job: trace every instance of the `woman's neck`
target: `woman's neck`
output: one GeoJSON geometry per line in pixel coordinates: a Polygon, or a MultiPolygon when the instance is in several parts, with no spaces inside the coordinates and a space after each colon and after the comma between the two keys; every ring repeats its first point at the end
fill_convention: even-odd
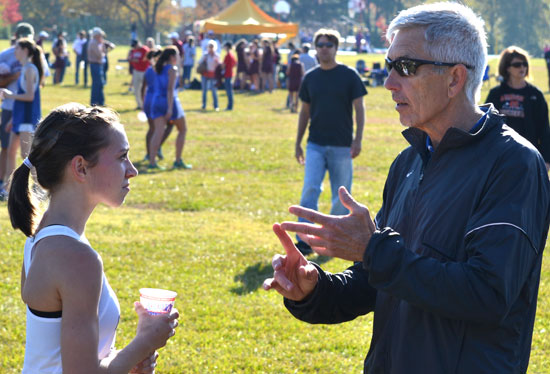
{"type": "Polygon", "coordinates": [[[80,196],[69,189],[70,190],[58,191],[51,194],[49,205],[47,210],[42,218],[38,229],[52,225],[61,225],[68,226],[81,236],[84,232],[87,221],[95,208],[95,204],[91,204],[84,196],[80,196]]]}
{"type": "Polygon", "coordinates": [[[524,78],[517,79],[512,77],[510,77],[507,82],[508,86],[514,89],[519,89],[524,88],[527,84],[527,83],[524,78]]]}

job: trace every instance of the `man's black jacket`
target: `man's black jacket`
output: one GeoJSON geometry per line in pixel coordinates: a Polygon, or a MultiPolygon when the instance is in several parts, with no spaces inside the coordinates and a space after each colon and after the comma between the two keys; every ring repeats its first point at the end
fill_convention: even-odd
{"type": "Polygon", "coordinates": [[[549,223],[550,185],[542,157],[531,144],[507,126],[492,106],[486,106],[487,118],[476,133],[471,134],[455,128],[449,129],[431,157],[426,148],[426,134],[413,127],[404,131],[404,136],[412,145],[400,154],[391,166],[384,191],[383,205],[376,218],[378,230],[368,243],[363,261],[338,274],[325,273],[320,268],[319,282],[314,291],[305,301],[295,303],[285,298],[285,305],[294,316],[309,323],[341,323],[374,310],[374,328],[369,352],[365,360],[365,373],[403,374],[407,373],[523,373],[527,370],[534,322],[542,259],[549,223]]]}

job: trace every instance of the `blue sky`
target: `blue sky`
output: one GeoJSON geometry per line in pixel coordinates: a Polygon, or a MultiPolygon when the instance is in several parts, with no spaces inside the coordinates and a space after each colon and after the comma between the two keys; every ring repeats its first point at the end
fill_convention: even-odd
{"type": "Polygon", "coordinates": [[[180,6],[187,7],[195,7],[196,5],[196,0],[179,0],[180,6]]]}

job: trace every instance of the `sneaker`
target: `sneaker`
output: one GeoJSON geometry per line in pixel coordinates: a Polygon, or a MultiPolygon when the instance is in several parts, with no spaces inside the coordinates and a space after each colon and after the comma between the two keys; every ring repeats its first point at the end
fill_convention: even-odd
{"type": "Polygon", "coordinates": [[[183,160],[179,160],[181,161],[175,161],[173,164],[173,168],[176,169],[192,169],[192,165],[183,163],[183,160]]]}
{"type": "Polygon", "coordinates": [[[299,242],[295,243],[296,246],[301,253],[305,256],[309,254],[313,253],[313,252],[310,246],[306,243],[302,241],[297,241],[299,242]]]}
{"type": "Polygon", "coordinates": [[[147,154],[143,159],[142,161],[149,161],[149,155],[147,154]]]}
{"type": "Polygon", "coordinates": [[[165,168],[161,166],[160,166],[157,164],[149,164],[147,167],[147,169],[152,170],[157,170],[161,171],[165,170],[165,168]]]}
{"type": "Polygon", "coordinates": [[[164,159],[164,158],[161,148],[159,148],[157,152],[157,157],[162,160],[164,159]]]}

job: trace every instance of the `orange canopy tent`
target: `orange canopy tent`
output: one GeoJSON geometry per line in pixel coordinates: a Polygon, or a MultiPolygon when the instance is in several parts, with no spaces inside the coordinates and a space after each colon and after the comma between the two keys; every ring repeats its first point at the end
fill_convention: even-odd
{"type": "Polygon", "coordinates": [[[265,33],[286,34],[285,40],[297,36],[298,30],[298,24],[292,23],[286,23],[269,16],[264,12],[251,0],[238,0],[222,11],[213,17],[200,21],[200,29],[202,32],[211,31],[218,34],[256,34],[265,33]]]}

